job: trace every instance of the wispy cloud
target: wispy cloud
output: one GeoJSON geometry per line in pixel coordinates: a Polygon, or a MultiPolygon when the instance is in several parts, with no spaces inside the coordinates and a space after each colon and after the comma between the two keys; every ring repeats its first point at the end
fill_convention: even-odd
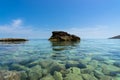
{"type": "Polygon", "coordinates": [[[43,33],[46,33],[42,31],[34,28],[33,26],[27,26],[23,24],[23,20],[19,19],[15,19],[17,20],[14,20],[9,24],[0,25],[0,32],[1,36],[0,37],[20,37],[33,38],[38,38],[36,37],[40,38],[42,36],[43,38],[43,33]]]}
{"type": "Polygon", "coordinates": [[[32,30],[28,29],[27,29],[22,26],[22,20],[18,19],[14,20],[12,20],[14,21],[9,24],[1,25],[0,26],[0,33],[4,36],[12,37],[16,35],[16,36],[21,34],[22,35],[26,33],[27,34],[32,30]]]}
{"type": "Polygon", "coordinates": [[[51,36],[51,32],[55,30],[61,30],[69,32],[69,33],[77,35],[81,37],[82,38],[107,38],[112,36],[119,35],[120,33],[120,27],[118,30],[118,27],[111,28],[110,26],[97,25],[95,26],[81,27],[83,28],[79,27],[75,27],[64,29],[65,28],[61,29],[57,29],[57,26],[56,29],[50,29],[50,26],[45,29],[44,30],[43,26],[40,27],[30,26],[23,24],[23,20],[19,19],[14,19],[16,20],[11,20],[13,21],[9,24],[0,25],[0,37],[18,37],[33,38],[49,38],[51,36]]]}
{"type": "Polygon", "coordinates": [[[17,20],[13,20],[12,24],[10,24],[14,27],[17,27],[22,25],[22,20],[20,19],[15,19],[17,20]]]}

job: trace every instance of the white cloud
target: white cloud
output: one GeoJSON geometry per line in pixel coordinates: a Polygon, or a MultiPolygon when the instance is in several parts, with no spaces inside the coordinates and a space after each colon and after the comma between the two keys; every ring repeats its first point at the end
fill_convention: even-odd
{"type": "Polygon", "coordinates": [[[17,34],[21,33],[21,35],[23,31],[23,33],[26,32],[26,33],[29,32],[29,28],[27,31],[22,25],[21,27],[22,21],[23,20],[18,19],[16,20],[12,20],[14,21],[10,24],[0,25],[0,31],[1,33],[10,34],[17,34]]]}
{"type": "Polygon", "coordinates": [[[13,20],[12,25],[13,26],[17,27],[22,25],[22,20],[20,19],[15,19],[17,20],[13,20]]]}
{"type": "Polygon", "coordinates": [[[10,24],[0,25],[0,37],[3,37],[1,38],[5,37],[9,38],[8,37],[12,38],[10,37],[16,37],[14,38],[18,37],[19,39],[19,37],[26,38],[46,38],[50,37],[50,31],[49,30],[45,30],[38,28],[40,29],[33,27],[35,26],[28,26],[24,25],[22,20],[20,19],[15,19],[17,20],[13,20],[10,24]]]}

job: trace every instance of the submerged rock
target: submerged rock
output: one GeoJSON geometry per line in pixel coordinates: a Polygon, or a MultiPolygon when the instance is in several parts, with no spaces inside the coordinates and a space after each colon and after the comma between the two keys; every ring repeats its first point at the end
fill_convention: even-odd
{"type": "Polygon", "coordinates": [[[90,65],[87,65],[87,68],[81,69],[81,73],[84,74],[91,74],[95,69],[95,67],[90,65]]]}
{"type": "Polygon", "coordinates": [[[21,76],[21,80],[27,80],[28,76],[26,72],[24,71],[20,71],[21,76]]]}
{"type": "Polygon", "coordinates": [[[69,34],[67,32],[61,31],[54,31],[53,30],[52,35],[49,39],[51,41],[80,41],[80,38],[78,36],[69,34]]]}
{"type": "Polygon", "coordinates": [[[55,71],[54,74],[54,76],[55,80],[63,80],[62,74],[59,72],[55,71]]]}
{"type": "Polygon", "coordinates": [[[0,80],[21,80],[20,77],[20,73],[15,71],[7,71],[4,70],[0,71],[0,80]]]}
{"type": "Polygon", "coordinates": [[[120,62],[114,62],[113,65],[119,67],[120,67],[120,62]]]}
{"type": "Polygon", "coordinates": [[[59,71],[58,72],[62,70],[65,70],[65,65],[63,64],[59,64],[61,63],[54,62],[53,65],[52,63],[48,69],[51,74],[52,75],[53,75],[55,71],[59,71]]]}
{"type": "Polygon", "coordinates": [[[40,79],[41,80],[55,80],[52,75],[50,75],[50,74],[40,79]]]}
{"type": "MultiPolygon", "coordinates": [[[[99,80],[93,76],[89,74],[82,74],[83,79],[86,80],[99,80]]],[[[106,79],[105,78],[105,80],[106,80],[106,79]]]]}
{"type": "Polygon", "coordinates": [[[109,65],[103,64],[101,65],[100,65],[102,69],[102,71],[105,75],[109,75],[111,73],[109,72],[119,71],[120,69],[117,67],[113,65],[109,65]]]}
{"type": "Polygon", "coordinates": [[[87,68],[86,64],[80,63],[76,66],[81,69],[86,68],[87,68]]]}
{"type": "Polygon", "coordinates": [[[80,62],[69,60],[71,61],[67,61],[65,65],[66,69],[70,68],[71,67],[77,67],[79,63],[80,62]]]}
{"type": "Polygon", "coordinates": [[[46,69],[42,69],[42,75],[45,76],[48,74],[48,70],[46,69]]]}
{"type": "Polygon", "coordinates": [[[24,60],[18,63],[21,65],[28,66],[30,62],[31,63],[35,60],[29,59],[31,60],[24,60]]]}
{"type": "Polygon", "coordinates": [[[114,77],[116,78],[112,79],[113,80],[120,80],[120,77],[114,77]]]}
{"type": "Polygon", "coordinates": [[[9,69],[11,70],[24,71],[28,71],[30,69],[28,67],[18,64],[12,64],[9,69]]]}
{"type": "Polygon", "coordinates": [[[96,78],[100,79],[105,76],[103,73],[97,70],[94,70],[94,74],[96,78]]]}
{"type": "Polygon", "coordinates": [[[81,72],[79,68],[76,67],[70,67],[70,68],[64,71],[64,73],[62,72],[62,75],[63,75],[63,80],[84,80],[82,79],[81,72]],[[64,74],[65,73],[65,74],[64,74]]]}
{"type": "Polygon", "coordinates": [[[37,62],[39,63],[37,64],[41,65],[42,68],[49,68],[51,64],[55,63],[51,60],[42,60],[37,62]]]}
{"type": "Polygon", "coordinates": [[[96,60],[92,60],[87,64],[95,68],[99,65],[99,62],[96,60]]]}
{"type": "Polygon", "coordinates": [[[33,67],[32,67],[30,71],[28,72],[29,80],[37,80],[41,78],[42,76],[42,71],[41,66],[37,65],[33,67]]]}
{"type": "Polygon", "coordinates": [[[68,61],[68,63],[67,61],[65,65],[66,69],[67,69],[71,67],[77,67],[81,69],[84,68],[88,67],[83,63],[75,61],[68,61]]]}
{"type": "Polygon", "coordinates": [[[102,76],[100,80],[118,80],[116,79],[111,78],[113,77],[108,76],[103,76],[103,78],[102,76]]]}
{"type": "Polygon", "coordinates": [[[110,74],[110,76],[118,76],[116,75],[120,74],[120,71],[111,71],[110,74]]]}
{"type": "Polygon", "coordinates": [[[75,67],[72,67],[68,69],[69,74],[70,73],[77,74],[81,74],[81,72],[79,68],[75,67]]]}
{"type": "Polygon", "coordinates": [[[92,60],[102,61],[106,61],[105,60],[103,57],[99,56],[94,56],[93,55],[92,60]]]}
{"type": "Polygon", "coordinates": [[[66,80],[84,80],[81,75],[78,75],[70,73],[71,74],[65,75],[67,76],[63,79],[66,80]]]}

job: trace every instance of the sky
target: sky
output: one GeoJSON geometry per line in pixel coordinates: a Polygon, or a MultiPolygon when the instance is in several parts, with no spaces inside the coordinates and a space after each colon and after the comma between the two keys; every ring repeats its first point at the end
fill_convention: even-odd
{"type": "Polygon", "coordinates": [[[12,37],[12,38],[16,37],[23,38],[48,38],[50,37],[52,33],[50,32],[55,31],[65,31],[69,33],[74,34],[81,37],[82,38],[108,38],[116,35],[120,35],[120,0],[0,0],[0,38],[12,37]]]}

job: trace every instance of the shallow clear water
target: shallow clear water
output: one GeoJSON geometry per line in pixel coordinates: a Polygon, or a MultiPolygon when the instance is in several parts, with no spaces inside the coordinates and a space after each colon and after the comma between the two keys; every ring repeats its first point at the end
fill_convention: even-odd
{"type": "MultiPolygon", "coordinates": [[[[39,65],[42,66],[41,61],[45,62],[45,64],[47,64],[46,61],[50,61],[64,65],[64,66],[66,70],[70,68],[71,67],[76,67],[80,68],[82,74],[90,74],[91,76],[91,73],[84,72],[85,69],[89,68],[89,66],[93,67],[92,73],[96,79],[97,80],[105,80],[103,79],[109,80],[119,80],[120,78],[120,40],[116,39],[85,39],[80,41],[80,44],[79,42],[75,43],[71,42],[67,42],[53,43],[49,41],[46,39],[35,39],[24,43],[18,44],[12,44],[0,43],[0,69],[2,70],[4,69],[9,70],[13,70],[20,71],[23,69],[18,70],[17,68],[14,68],[13,64],[18,64],[26,67],[31,68],[36,65],[38,65],[38,64],[35,63],[40,63],[39,65]],[[108,77],[107,78],[101,79],[101,76],[99,79],[99,75],[103,75],[108,77]],[[31,64],[34,63],[36,64],[32,65],[28,65],[31,64]],[[77,65],[77,63],[80,64],[80,66],[77,65]],[[81,66],[82,63],[83,66],[81,66]],[[95,75],[97,74],[98,76],[95,75]],[[73,65],[74,64],[76,65],[73,65]],[[110,76],[110,79],[109,78],[110,76]]],[[[48,67],[42,67],[42,69],[47,69],[49,74],[54,75],[46,68],[48,67]]],[[[85,80],[87,79],[82,79],[85,80]]],[[[66,78],[65,80],[67,80],[66,78]]],[[[52,67],[52,64],[51,65],[52,67]]],[[[64,77],[63,78],[64,80],[64,77]]]]}

